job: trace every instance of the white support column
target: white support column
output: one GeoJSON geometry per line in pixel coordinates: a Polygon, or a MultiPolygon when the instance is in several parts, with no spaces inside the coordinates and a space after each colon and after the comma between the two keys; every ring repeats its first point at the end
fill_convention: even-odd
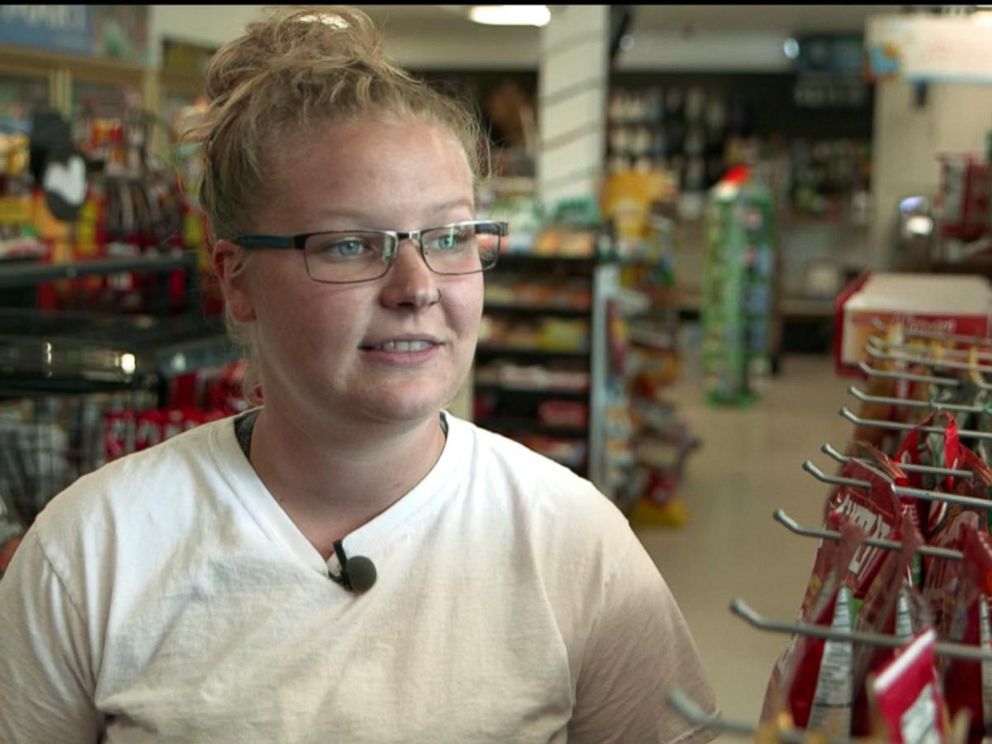
{"type": "Polygon", "coordinates": [[[609,53],[609,28],[610,8],[606,5],[552,6],[552,21],[542,29],[539,86],[539,112],[540,142],[537,166],[538,196],[542,204],[550,210],[563,199],[584,198],[597,199],[604,169],[609,53]]]}

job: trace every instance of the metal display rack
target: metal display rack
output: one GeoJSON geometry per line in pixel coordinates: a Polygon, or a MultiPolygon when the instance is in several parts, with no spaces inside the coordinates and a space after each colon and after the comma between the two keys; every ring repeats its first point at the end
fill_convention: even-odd
{"type": "Polygon", "coordinates": [[[202,313],[195,255],[189,251],[172,254],[85,261],[59,264],[0,262],[0,380],[0,497],[29,524],[49,500],[78,477],[135,448],[139,440],[150,446],[167,428],[185,424],[165,421],[157,434],[141,430],[140,412],[167,408],[173,383],[186,374],[219,368],[240,358],[240,351],[227,339],[221,318],[208,318],[202,313]],[[149,295],[143,307],[157,312],[127,313],[72,309],[68,311],[40,309],[25,302],[36,290],[51,283],[126,275],[159,278],[143,285],[149,295]],[[181,271],[185,290],[179,298],[166,279],[173,277],[181,271]]]}
{"type": "MultiPolygon", "coordinates": [[[[992,349],[992,339],[944,335],[901,329],[904,337],[972,345],[972,351],[896,344],[875,336],[869,338],[865,350],[869,358],[892,364],[895,369],[877,369],[862,361],[859,368],[869,377],[887,378],[904,383],[925,383],[932,386],[931,391],[950,389],[992,391],[986,376],[992,373],[992,365],[974,362],[992,360],[992,353],[976,351],[978,346],[992,349]],[[924,372],[906,365],[923,365],[924,372]],[[972,362],[961,361],[968,356],[972,362]]],[[[706,712],[677,688],[669,693],[668,704],[690,722],[725,735],[761,741],[801,742],[815,741],[840,743],[883,740],[878,738],[859,739],[834,731],[818,731],[795,728],[787,714],[757,725],[725,719],[706,712]]],[[[830,625],[805,622],[786,622],[764,617],[739,598],[732,599],[729,611],[759,631],[822,639],[851,648],[858,644],[899,650],[905,648],[914,637],[850,630],[838,630],[830,625]]],[[[844,454],[827,442],[820,450],[841,466],[855,461],[887,485],[895,497],[983,510],[992,516],[992,498],[978,498],[898,485],[868,459],[844,454]]],[[[860,403],[902,407],[923,412],[947,412],[963,414],[988,414],[988,405],[965,405],[941,401],[933,392],[928,400],[872,395],[852,385],[847,392],[860,403]]],[[[900,432],[915,430],[930,436],[948,436],[942,427],[859,416],[845,406],[838,413],[865,432],[868,428],[900,432]]],[[[933,648],[937,657],[980,662],[983,669],[992,664],[992,648],[937,640],[933,648]]],[[[795,535],[826,541],[841,540],[841,532],[800,525],[780,508],[773,513],[774,520],[795,535]]],[[[871,488],[873,484],[857,479],[827,474],[808,459],[801,467],[817,481],[835,487],[871,488]]],[[[974,474],[966,468],[897,463],[904,472],[930,476],[936,481],[947,476],[966,477],[974,474]]],[[[916,545],[913,554],[955,562],[967,559],[961,550],[924,544],[916,545]]],[[[968,739],[968,716],[955,716],[943,741],[962,743],[968,739]]],[[[992,431],[957,428],[956,433],[962,440],[981,443],[992,442],[992,431]]],[[[862,543],[872,548],[893,551],[906,550],[902,542],[869,536],[862,543]]],[[[875,324],[879,331],[887,327],[875,324]]]]}

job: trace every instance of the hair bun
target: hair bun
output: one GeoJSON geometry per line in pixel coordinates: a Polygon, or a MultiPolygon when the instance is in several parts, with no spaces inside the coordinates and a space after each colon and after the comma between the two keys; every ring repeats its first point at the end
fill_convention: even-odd
{"type": "Polygon", "coordinates": [[[384,57],[380,33],[368,15],[356,8],[344,6],[276,6],[267,9],[266,17],[246,25],[244,34],[235,41],[226,45],[214,56],[208,69],[205,90],[209,100],[227,97],[245,84],[289,73],[295,78],[309,71],[325,76],[335,71],[354,66],[399,73],[384,57]]]}

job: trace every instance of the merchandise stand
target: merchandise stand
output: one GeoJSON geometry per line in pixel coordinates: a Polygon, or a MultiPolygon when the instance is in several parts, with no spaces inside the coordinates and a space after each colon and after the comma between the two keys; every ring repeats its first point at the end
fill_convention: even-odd
{"type": "Polygon", "coordinates": [[[912,718],[907,711],[902,723],[886,715],[883,684],[918,660],[915,650],[926,645],[928,684],[914,701],[929,706],[930,713],[914,722],[934,736],[927,741],[978,742],[992,726],[988,704],[992,699],[992,641],[988,620],[992,589],[987,582],[992,561],[992,476],[987,465],[991,442],[992,338],[923,332],[877,324],[864,349],[873,363],[860,363],[869,391],[851,385],[848,391],[861,407],[857,414],[844,405],[839,414],[857,427],[845,453],[826,442],[820,450],[841,467],[839,475],[828,475],[809,459],[802,464],[803,470],[832,489],[825,504],[823,529],[800,525],[781,509],[774,511],[774,520],[797,536],[820,539],[816,563],[798,623],[765,618],[737,597],[729,610],[759,631],[790,634],[792,640],[773,670],[760,725],[712,717],[677,689],[670,693],[668,704],[690,722],[722,733],[759,741],[904,741],[906,731],[893,732],[912,718]],[[796,649],[809,648],[821,648],[815,662],[809,723],[793,719],[801,658],[808,676],[813,652],[801,657],[796,649]],[[835,604],[823,604],[831,579],[817,572],[826,555],[836,556],[835,604]],[[865,565],[902,566],[872,574],[868,597],[857,596],[865,565]],[[866,698],[854,685],[857,655],[872,660],[865,682],[866,698]],[[900,505],[900,516],[875,512],[877,493],[900,505]],[[877,600],[882,593],[893,598],[886,611],[877,600]],[[890,529],[884,518],[901,519],[902,528],[890,529]],[[962,696],[978,701],[978,710],[963,703],[962,696]],[[973,589],[966,589],[971,576],[981,576],[973,589]],[[816,719],[817,706],[824,706],[825,718],[816,719]],[[814,594],[820,610],[808,611],[814,594]]]}
{"type": "Polygon", "coordinates": [[[34,304],[0,306],[0,500],[27,527],[50,499],[78,477],[119,456],[153,444],[220,413],[219,396],[210,390],[210,377],[221,375],[242,356],[227,338],[220,317],[208,318],[201,313],[196,254],[187,251],[173,254],[101,259],[55,264],[36,262],[0,262],[0,291],[8,301],[19,294],[27,299],[44,287],[60,283],[63,297],[91,297],[90,309],[41,309],[34,304]],[[98,311],[101,293],[90,295],[93,281],[128,284],[130,297],[141,293],[145,313],[98,311]],[[204,409],[202,405],[207,393],[214,398],[204,409]]]}

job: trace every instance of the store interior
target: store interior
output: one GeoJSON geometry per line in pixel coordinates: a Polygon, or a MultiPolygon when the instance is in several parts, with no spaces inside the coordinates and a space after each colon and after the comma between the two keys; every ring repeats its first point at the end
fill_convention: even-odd
{"type": "MultiPolygon", "coordinates": [[[[992,87],[992,13],[983,6],[552,6],[542,25],[483,25],[468,18],[469,6],[361,5],[384,29],[386,49],[403,67],[475,105],[489,133],[495,176],[480,189],[479,211],[510,223],[510,244],[486,279],[485,309],[474,369],[449,410],[537,450],[588,478],[624,512],[675,594],[696,640],[726,722],[752,727],[750,733],[723,731],[727,741],[747,738],[767,715],[772,668],[794,669],[804,633],[763,629],[730,606],[738,599],[768,620],[831,626],[831,616],[813,618],[808,595],[835,577],[819,564],[831,540],[790,534],[775,510],[812,529],[841,529],[829,510],[842,486],[817,477],[859,477],[822,447],[853,457],[858,439],[872,441],[872,466],[891,475],[914,430],[934,448],[898,486],[965,494],[933,473],[985,456],[985,382],[992,374],[992,87]],[[953,460],[932,439],[953,440],[938,412],[956,419],[953,441],[972,449],[953,460]]],[[[0,6],[0,550],[72,479],[205,422],[245,410],[239,349],[225,336],[220,295],[210,275],[208,226],[196,200],[197,154],[178,134],[202,110],[204,70],[216,48],[237,34],[264,6],[0,6]]],[[[963,571],[951,590],[927,584],[916,593],[939,605],[965,596],[963,571]]],[[[792,706],[770,726],[812,728],[812,687],[804,711],[792,706]]],[[[963,551],[961,538],[923,523],[925,542],[963,551]]],[[[938,642],[972,643],[952,621],[936,618],[938,642]]],[[[963,709],[946,677],[948,722],[963,709]]],[[[851,627],[896,636],[877,619],[851,627]]],[[[846,644],[841,636],[818,644],[821,656],[846,644]]],[[[889,530],[868,537],[904,534],[896,515],[889,530]]],[[[988,499],[990,482],[966,492],[988,499]]],[[[933,663],[937,677],[961,668],[933,663]]],[[[967,508],[988,528],[985,509],[967,508]]],[[[868,684],[862,668],[853,698],[868,684]]],[[[992,702],[992,674],[981,688],[992,702]]]]}

